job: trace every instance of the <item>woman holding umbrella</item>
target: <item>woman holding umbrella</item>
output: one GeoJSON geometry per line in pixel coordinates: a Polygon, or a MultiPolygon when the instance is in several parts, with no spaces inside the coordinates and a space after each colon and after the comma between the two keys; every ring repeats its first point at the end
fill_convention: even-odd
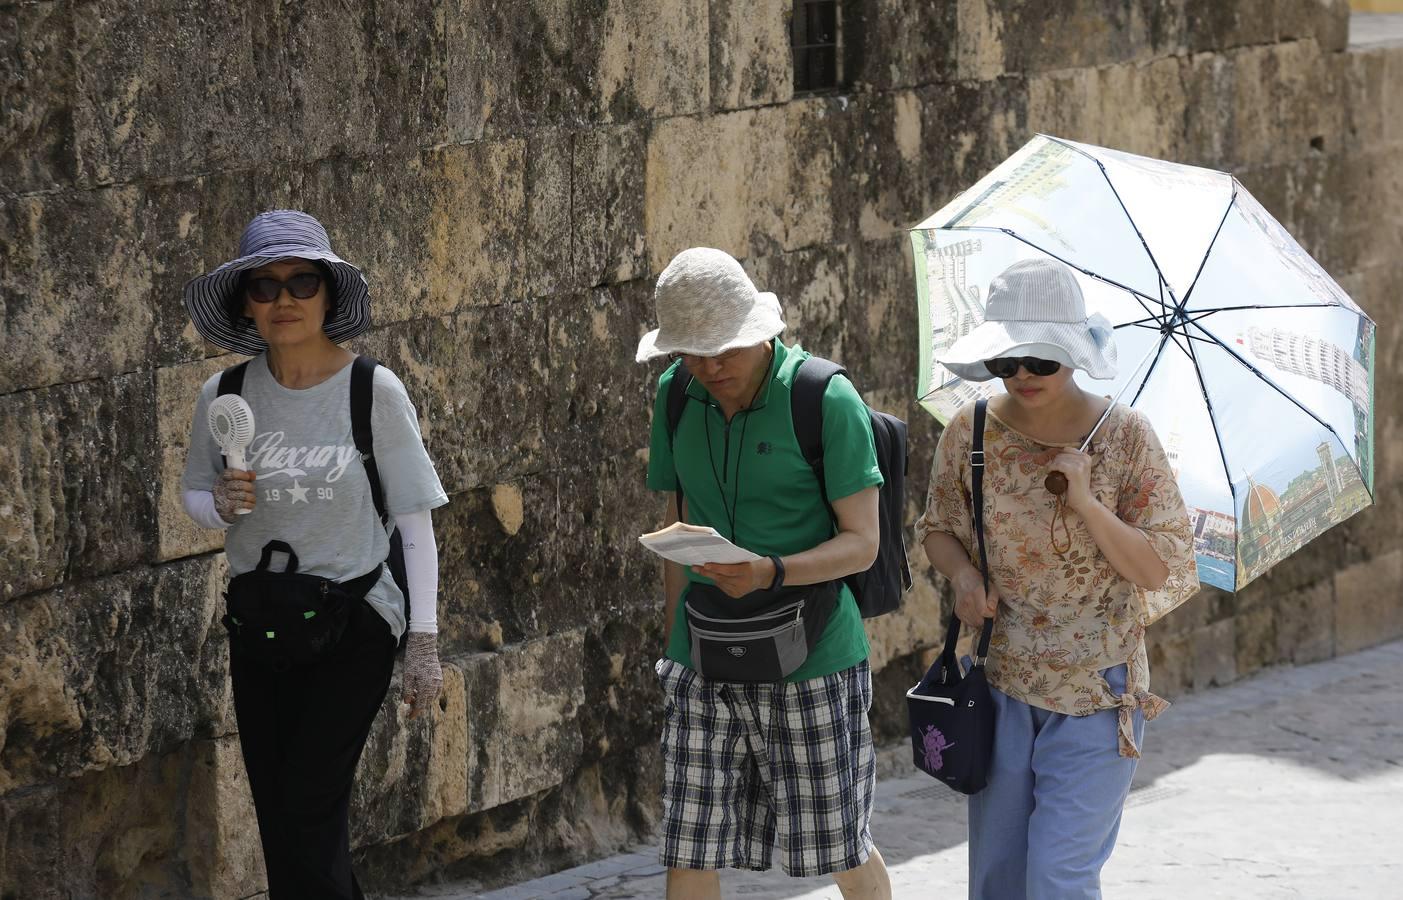
{"type": "Polygon", "coordinates": [[[353,435],[352,399],[358,357],[338,344],[365,331],[370,323],[367,284],[359,269],[335,256],[322,225],[304,212],[280,210],[258,215],[243,233],[238,257],[185,286],[184,302],[200,334],[220,347],[250,356],[237,391],[252,410],[256,433],[248,448],[250,472],[228,469],[205,423],[207,411],[222,387],[220,374],[206,382],[198,400],[182,484],[187,512],[205,527],[227,529],[225,547],[230,569],[230,667],[239,737],[252,791],[272,900],[363,897],[350,866],[348,808],[356,764],[388,689],[398,640],[408,627],[403,692],[414,713],[432,708],[442,679],[436,648],[437,555],[429,510],[448,502],[420,437],[416,413],[400,381],[384,366],[369,369],[374,468],[367,468],[353,435]],[[299,613],[319,642],[300,647],[288,628],[259,625],[240,603],[246,596],[279,614],[303,599],[302,590],[313,582],[321,592],[347,601],[299,613]],[[385,564],[391,546],[370,479],[377,470],[385,509],[401,533],[413,619],[405,623],[402,595],[385,564]],[[285,553],[288,576],[269,565],[285,553]],[[264,638],[293,641],[272,652],[264,638]]]}
{"type": "Polygon", "coordinates": [[[956,614],[969,627],[995,618],[986,670],[994,702],[995,738],[987,788],[969,799],[970,897],[987,899],[1099,897],[1099,872],[1113,848],[1139,752],[1144,723],[1168,705],[1150,692],[1144,633],[1152,594],[1198,590],[1189,519],[1168,461],[1147,419],[1137,411],[1084,391],[1072,379],[1077,368],[1096,380],[1115,377],[1115,352],[1109,325],[1099,316],[1087,317],[1081,290],[1070,268],[1048,258],[1019,261],[990,283],[984,323],[946,350],[940,364],[969,382],[1001,378],[1007,392],[989,400],[984,436],[985,510],[990,586],[986,594],[974,547],[970,476],[974,403],[961,409],[941,436],[934,461],[928,503],[916,529],[931,562],[954,585],[956,614]],[[1057,495],[1044,483],[1053,471],[1065,477],[1057,495]]]}

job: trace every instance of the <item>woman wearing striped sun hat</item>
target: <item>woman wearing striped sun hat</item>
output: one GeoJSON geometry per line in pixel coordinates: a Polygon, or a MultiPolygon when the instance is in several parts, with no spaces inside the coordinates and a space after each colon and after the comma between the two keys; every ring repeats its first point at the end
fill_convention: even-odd
{"type": "MultiPolygon", "coordinates": [[[[271,898],[362,898],[350,862],[348,808],[356,765],[389,687],[397,643],[408,628],[402,687],[413,716],[433,708],[442,681],[436,646],[437,555],[429,510],[448,502],[421,439],[416,411],[397,376],[339,345],[370,327],[368,284],[359,269],[334,254],[323,226],[305,212],[278,210],[260,214],[245,228],[237,258],[186,284],[183,301],[199,333],[214,345],[254,358],[206,381],[196,407],[182,487],[186,511],[202,526],[227,530],[225,545],[230,571],[230,670],[241,745],[254,800],[271,898]],[[296,573],[325,579],[348,600],[321,619],[340,623],[322,636],[316,650],[297,656],[253,639],[275,633],[249,627],[235,615],[236,578],[268,567],[280,549],[296,573]],[[250,471],[229,470],[206,423],[208,408],[221,391],[241,394],[253,413],[255,434],[245,453],[250,471]],[[369,398],[373,451],[369,466],[356,447],[351,397],[369,398]],[[390,535],[383,513],[401,536],[412,619],[405,621],[404,597],[389,570],[390,535]]],[[[272,578],[261,594],[275,614],[287,612],[297,580],[272,578]]]]}

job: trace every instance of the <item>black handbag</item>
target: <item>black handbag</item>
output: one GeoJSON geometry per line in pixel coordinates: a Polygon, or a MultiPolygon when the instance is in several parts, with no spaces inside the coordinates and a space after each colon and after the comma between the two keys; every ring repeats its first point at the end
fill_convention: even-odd
{"type": "Polygon", "coordinates": [[[742,682],[780,682],[798,669],[807,659],[827,625],[838,599],[839,581],[755,591],[740,598],[731,598],[714,585],[694,582],[686,594],[684,610],[690,636],[692,668],[705,677],[721,681],[742,682]]]}
{"type": "MultiPolygon", "coordinates": [[[[994,737],[994,721],[992,701],[985,673],[985,664],[993,628],[993,618],[985,619],[971,670],[962,674],[954,653],[961,623],[952,611],[942,652],[919,683],[906,692],[914,765],[962,794],[974,794],[986,787],[994,737]]],[[[987,400],[979,400],[976,405],[970,458],[974,527],[986,592],[989,584],[989,570],[984,538],[982,485],[984,470],[983,437],[987,400]]]]}
{"type": "Polygon", "coordinates": [[[231,578],[226,595],[226,613],[221,620],[238,652],[277,671],[317,662],[327,656],[341,640],[353,611],[379,579],[382,566],[345,583],[297,572],[298,558],[289,544],[275,540],[265,544],[256,569],[231,578]],[[285,571],[271,571],[271,559],[274,552],[287,554],[285,571]]]}

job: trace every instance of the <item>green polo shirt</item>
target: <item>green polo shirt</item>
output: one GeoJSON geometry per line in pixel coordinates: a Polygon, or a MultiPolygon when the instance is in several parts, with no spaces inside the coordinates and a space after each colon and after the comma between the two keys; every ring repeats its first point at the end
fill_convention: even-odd
{"type": "MultiPolygon", "coordinates": [[[[802,455],[792,422],[790,393],[799,364],[811,354],[776,341],[770,376],[752,407],[736,414],[729,425],[716,401],[695,378],[688,386],[688,398],[672,442],[668,438],[666,401],[671,380],[681,363],[671,366],[660,376],[652,425],[647,484],[652,491],[673,492],[681,479],[691,524],[711,526],[737,544],[761,555],[789,555],[806,551],[834,536],[834,527],[815,474],[802,455]]],[[[831,379],[822,402],[824,458],[828,497],[831,502],[882,483],[868,413],[858,393],[844,375],[831,379]]],[[[824,676],[856,665],[867,657],[869,649],[861,617],[849,587],[842,585],[836,607],[819,641],[803,665],[786,680],[793,682],[824,676]]],[[[666,656],[690,667],[690,645],[683,604],[678,604],[666,656]]],[[[688,582],[709,581],[687,569],[688,582]]]]}

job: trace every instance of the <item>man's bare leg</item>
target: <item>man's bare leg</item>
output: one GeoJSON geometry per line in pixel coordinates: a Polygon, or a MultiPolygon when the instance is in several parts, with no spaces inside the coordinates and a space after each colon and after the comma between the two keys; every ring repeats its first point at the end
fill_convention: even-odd
{"type": "Polygon", "coordinates": [[[670,868],[667,872],[666,885],[666,900],[721,900],[719,873],[713,870],[699,870],[670,868]]]}
{"type": "Polygon", "coordinates": [[[845,900],[891,900],[892,896],[891,885],[884,861],[878,849],[874,846],[866,863],[856,868],[834,874],[833,876],[845,900]]]}

